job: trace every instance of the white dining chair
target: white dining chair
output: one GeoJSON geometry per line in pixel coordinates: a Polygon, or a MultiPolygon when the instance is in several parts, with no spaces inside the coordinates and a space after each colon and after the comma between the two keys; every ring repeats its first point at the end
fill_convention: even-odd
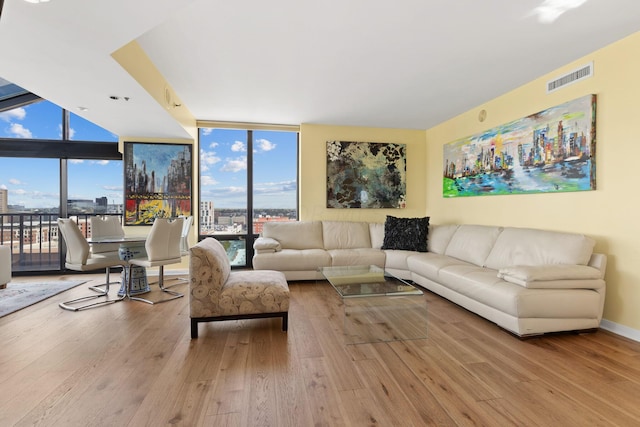
{"type": "Polygon", "coordinates": [[[193,223],[193,216],[181,216],[184,220],[181,236],[180,245],[181,256],[185,256],[189,255],[189,248],[190,248],[188,239],[191,227],[193,223]]]}
{"type": "MultiPolygon", "coordinates": [[[[83,235],[76,223],[70,219],[59,218],[58,223],[59,233],[63,237],[66,247],[65,268],[76,271],[90,271],[104,269],[108,270],[111,266],[126,266],[127,262],[120,259],[117,253],[111,253],[99,254],[91,253],[89,244],[83,235]]],[[[90,295],[59,303],[59,306],[65,310],[76,311],[92,308],[121,301],[123,298],[110,299],[108,294],[109,292],[109,282],[106,282],[104,291],[101,288],[99,293],[94,293],[90,295]],[[87,301],[92,301],[99,298],[105,298],[103,300],[82,305],[77,304],[87,301]]]]}
{"type": "MultiPolygon", "coordinates": [[[[131,296],[130,299],[145,302],[151,304],[155,304],[172,300],[183,297],[183,294],[167,289],[164,285],[164,265],[180,263],[182,259],[180,248],[180,244],[184,220],[183,218],[168,219],[166,218],[156,218],[154,221],[145,243],[146,257],[128,259],[129,266],[139,266],[147,268],[154,267],[159,267],[159,275],[158,284],[161,291],[171,295],[171,297],[160,300],[154,301],[144,298],[131,296]]],[[[131,274],[129,274],[129,282],[128,287],[131,288],[131,274]]]]}
{"type": "MultiPolygon", "coordinates": [[[[190,230],[193,223],[193,216],[178,216],[184,219],[180,242],[180,249],[182,257],[189,256],[189,252],[190,246],[188,241],[189,237],[190,230]]],[[[171,288],[175,286],[189,282],[188,277],[180,276],[172,278],[174,280],[178,282],[170,285],[164,285],[165,289],[171,288]]]]}
{"type": "MultiPolygon", "coordinates": [[[[93,216],[89,218],[91,230],[91,238],[95,240],[108,237],[115,238],[120,238],[125,236],[125,234],[118,216],[93,216]]],[[[92,254],[114,255],[118,255],[119,247],[119,243],[94,243],[91,247],[92,254]]],[[[108,284],[116,284],[120,282],[110,282],[110,268],[106,268],[106,280],[104,284],[93,286],[89,288],[95,291],[105,293],[103,288],[108,284]]]]}

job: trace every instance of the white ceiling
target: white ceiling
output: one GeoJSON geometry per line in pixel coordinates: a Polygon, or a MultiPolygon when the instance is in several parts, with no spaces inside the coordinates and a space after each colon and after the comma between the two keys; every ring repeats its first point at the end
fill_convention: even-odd
{"type": "Polygon", "coordinates": [[[542,23],[535,9],[554,0],[326,0],[322,1],[278,0],[135,0],[88,1],[84,0],[56,0],[36,5],[21,0],[5,0],[0,23],[0,76],[82,116],[121,136],[184,138],[189,135],[149,93],[111,57],[112,52],[135,39],[196,119],[284,124],[315,123],[360,126],[427,129],[626,36],[640,30],[640,0],[569,0],[582,6],[568,11],[551,23],[542,23]],[[121,97],[116,102],[110,99],[111,94],[121,97]]]}

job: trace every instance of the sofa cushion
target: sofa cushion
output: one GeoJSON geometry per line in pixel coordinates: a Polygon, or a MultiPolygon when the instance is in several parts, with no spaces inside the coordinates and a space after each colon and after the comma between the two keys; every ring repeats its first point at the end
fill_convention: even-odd
{"type": "Polygon", "coordinates": [[[440,254],[444,254],[449,243],[453,235],[456,231],[460,225],[454,224],[456,225],[430,225],[428,235],[428,252],[434,252],[440,254]]]}
{"type": "Polygon", "coordinates": [[[407,258],[408,269],[412,272],[412,276],[421,276],[434,281],[438,281],[438,274],[441,269],[453,265],[472,265],[452,257],[447,256],[430,252],[425,253],[415,254],[407,258]]]}
{"type": "Polygon", "coordinates": [[[237,315],[284,312],[288,311],[290,298],[288,284],[282,272],[267,270],[265,271],[235,271],[230,275],[228,280],[223,287],[219,296],[219,305],[220,315],[237,315]]]}
{"type": "Polygon", "coordinates": [[[332,259],[330,254],[325,249],[308,249],[304,250],[292,249],[282,249],[281,251],[272,253],[264,253],[257,257],[253,257],[253,266],[255,270],[299,271],[315,271],[319,267],[324,267],[331,266],[332,259]]]}
{"type": "Polygon", "coordinates": [[[498,270],[505,267],[517,265],[539,265],[562,264],[587,265],[591,256],[596,241],[589,237],[579,234],[522,228],[509,227],[504,229],[496,241],[494,246],[486,261],[486,266],[498,270]]]}
{"type": "MultiPolygon", "coordinates": [[[[390,269],[399,270],[409,270],[408,262],[408,258],[417,254],[415,251],[395,250],[385,250],[384,252],[386,256],[385,264],[386,268],[390,269]]],[[[420,254],[427,254],[426,252],[420,254]]]]}
{"type": "Polygon", "coordinates": [[[385,231],[382,249],[403,250],[407,250],[421,252],[427,252],[427,242],[429,223],[429,217],[415,218],[399,218],[388,215],[385,222],[385,231]]]}
{"type": "Polygon", "coordinates": [[[495,226],[469,225],[460,225],[454,233],[445,251],[445,255],[449,256],[472,263],[478,266],[484,266],[486,260],[503,228],[495,226]]]}
{"type": "Polygon", "coordinates": [[[267,253],[271,252],[271,253],[279,251],[282,249],[280,242],[274,239],[266,237],[259,237],[254,243],[253,247],[256,253],[267,253]]]}
{"type": "MultiPolygon", "coordinates": [[[[602,272],[596,268],[582,265],[574,265],[558,264],[556,265],[524,266],[516,266],[503,268],[498,271],[497,277],[504,279],[505,281],[529,288],[537,288],[537,289],[558,287],[567,288],[585,288],[584,280],[597,280],[602,278],[602,272]]],[[[588,288],[594,288],[591,284],[588,288]]]]}
{"type": "Polygon", "coordinates": [[[370,237],[371,243],[371,247],[375,249],[381,249],[383,245],[384,241],[384,223],[369,223],[370,237]]]}
{"type": "Polygon", "coordinates": [[[337,249],[371,248],[370,232],[368,223],[364,222],[334,221],[322,221],[322,228],[324,249],[328,250],[337,249]]]}
{"type": "Polygon", "coordinates": [[[375,265],[382,268],[385,268],[385,252],[378,249],[366,248],[357,248],[355,249],[334,249],[328,251],[331,256],[332,262],[331,266],[356,266],[360,265],[364,266],[375,265]]]}
{"type": "Polygon", "coordinates": [[[206,283],[209,289],[219,292],[223,285],[227,280],[231,272],[231,266],[226,251],[220,242],[214,238],[208,237],[190,248],[190,264],[189,268],[190,274],[190,282],[199,282],[206,283]]]}
{"type": "Polygon", "coordinates": [[[479,267],[471,268],[459,266],[444,267],[440,272],[438,283],[475,301],[516,317],[521,318],[533,317],[538,318],[597,318],[600,304],[600,295],[597,291],[590,289],[528,289],[497,278],[494,270],[479,267]]]}
{"type": "Polygon", "coordinates": [[[264,223],[262,235],[264,237],[272,238],[280,242],[283,249],[323,249],[322,221],[292,221],[290,222],[268,222],[264,223]]]}

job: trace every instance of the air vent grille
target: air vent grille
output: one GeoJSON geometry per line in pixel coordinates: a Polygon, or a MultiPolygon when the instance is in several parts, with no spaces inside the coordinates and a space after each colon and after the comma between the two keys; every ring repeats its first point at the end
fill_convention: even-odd
{"type": "Polygon", "coordinates": [[[550,93],[568,85],[587,78],[591,77],[593,74],[593,62],[588,64],[580,67],[556,79],[547,82],[547,93],[550,93]]]}

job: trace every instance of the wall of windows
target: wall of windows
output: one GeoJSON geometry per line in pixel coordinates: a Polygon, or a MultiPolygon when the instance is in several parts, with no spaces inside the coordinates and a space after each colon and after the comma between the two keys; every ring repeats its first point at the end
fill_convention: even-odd
{"type": "Polygon", "coordinates": [[[36,271],[60,271],[62,267],[57,234],[57,217],[74,216],[81,222],[95,213],[108,213],[117,214],[122,212],[123,169],[121,155],[117,150],[117,136],[47,101],[42,101],[0,112],[0,219],[0,244],[13,246],[13,271],[17,273],[32,273],[36,271]]]}
{"type": "Polygon", "coordinates": [[[224,244],[233,266],[242,267],[251,265],[253,240],[262,232],[264,223],[270,221],[293,221],[298,219],[298,132],[273,130],[201,128],[199,132],[200,162],[199,196],[200,206],[200,216],[199,233],[201,238],[212,234],[224,244]]]}

